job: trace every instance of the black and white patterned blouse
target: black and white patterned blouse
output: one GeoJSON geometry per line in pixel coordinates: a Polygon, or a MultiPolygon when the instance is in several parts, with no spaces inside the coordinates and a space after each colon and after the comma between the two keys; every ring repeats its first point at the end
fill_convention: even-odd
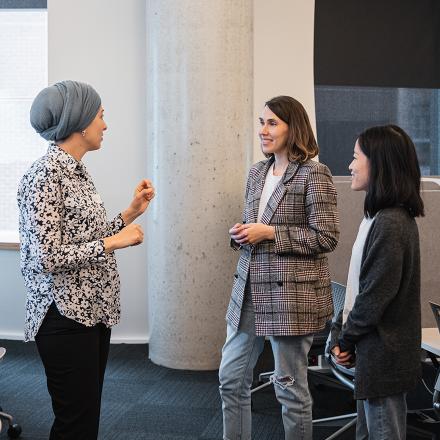
{"type": "Polygon", "coordinates": [[[61,314],[87,326],[103,323],[109,327],[119,322],[120,314],[120,285],[114,253],[104,253],[103,238],[119,232],[125,225],[120,214],[111,221],[107,221],[106,212],[99,195],[83,163],[76,160],[56,145],[51,143],[45,156],[35,162],[21,180],[18,191],[19,221],[21,248],[21,268],[27,290],[25,337],[26,342],[36,335],[50,305],[54,301],[61,314]]]}

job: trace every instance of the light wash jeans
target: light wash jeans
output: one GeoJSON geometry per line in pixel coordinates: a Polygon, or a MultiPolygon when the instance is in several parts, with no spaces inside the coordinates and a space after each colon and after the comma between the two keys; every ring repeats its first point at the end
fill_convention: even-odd
{"type": "Polygon", "coordinates": [[[397,395],[381,398],[377,398],[357,401],[357,415],[356,440],[406,440],[406,415],[407,411],[406,398],[406,393],[402,393],[397,395]]]}
{"type": "MultiPolygon", "coordinates": [[[[219,372],[220,394],[222,399],[223,421],[223,440],[251,440],[251,388],[253,377],[253,370],[264,347],[265,336],[255,336],[255,319],[252,301],[246,301],[243,306],[239,330],[235,331],[229,324],[227,328],[227,337],[222,352],[222,359],[219,372]]],[[[270,340],[274,356],[275,366],[275,372],[271,379],[274,384],[276,396],[282,407],[282,415],[286,440],[312,440],[312,401],[307,382],[308,355],[313,339],[312,335],[304,336],[271,336],[270,340]]]]}

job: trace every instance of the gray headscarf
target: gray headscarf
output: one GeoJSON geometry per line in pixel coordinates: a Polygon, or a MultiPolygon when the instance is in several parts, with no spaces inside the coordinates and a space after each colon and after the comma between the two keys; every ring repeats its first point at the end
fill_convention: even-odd
{"type": "Polygon", "coordinates": [[[63,140],[73,133],[82,131],[91,123],[96,116],[101,105],[101,99],[98,94],[90,85],[76,81],[66,80],[57,83],[44,89],[36,96],[31,107],[30,114],[30,121],[33,128],[46,140],[55,141],[63,140]]]}

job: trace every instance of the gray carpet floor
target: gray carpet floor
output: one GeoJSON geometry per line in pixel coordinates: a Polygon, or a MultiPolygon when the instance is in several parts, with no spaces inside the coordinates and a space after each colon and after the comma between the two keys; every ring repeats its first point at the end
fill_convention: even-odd
{"type": "MultiPolygon", "coordinates": [[[[148,361],[148,345],[111,345],[104,387],[99,440],[222,440],[222,420],[217,371],[201,372],[174,370],[158,366],[148,361]]],[[[47,440],[52,420],[51,402],[47,392],[44,372],[34,343],[25,343],[18,341],[0,340],[0,345],[7,349],[6,356],[0,364],[0,404],[4,410],[10,412],[23,429],[21,440],[47,440]]],[[[255,394],[253,401],[253,438],[259,440],[280,440],[284,439],[280,410],[272,389],[268,388],[255,394]]],[[[336,391],[320,384],[312,377],[310,383],[315,402],[314,417],[321,417],[346,412],[352,405],[350,394],[341,390],[336,391]]],[[[323,439],[336,429],[328,425],[314,428],[314,440],[323,439]]],[[[339,439],[346,440],[355,438],[352,429],[339,439]]],[[[0,436],[1,440],[8,438],[4,429],[0,436]]],[[[408,439],[428,438],[409,435],[408,439]]]]}

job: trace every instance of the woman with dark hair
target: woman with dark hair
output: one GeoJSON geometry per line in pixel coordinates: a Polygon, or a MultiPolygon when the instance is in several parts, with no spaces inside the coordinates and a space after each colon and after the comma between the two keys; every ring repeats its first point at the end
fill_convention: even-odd
{"type": "Polygon", "coordinates": [[[83,156],[88,152],[100,149],[106,125],[100,97],[90,85],[74,81],[62,81],[44,89],[37,95],[31,107],[30,118],[32,126],[42,137],[50,142],[47,154],[35,162],[21,180],[18,191],[19,219],[21,250],[21,267],[27,289],[25,340],[35,339],[45,370],[55,418],[49,440],[96,440],[98,433],[102,389],[110,341],[111,327],[120,321],[120,298],[119,281],[114,250],[143,243],[143,232],[141,226],[132,222],[147,209],[155,193],[150,180],[143,179],[136,188],[133,200],[128,207],[111,221],[107,220],[105,208],[82,161],[83,156]]]}
{"type": "Polygon", "coordinates": [[[336,192],[327,166],[311,159],[318,154],[318,147],[306,112],[299,102],[289,96],[278,96],[266,102],[260,120],[260,132],[261,148],[267,159],[252,166],[247,180],[243,221],[234,225],[229,231],[233,248],[241,250],[227,314],[227,337],[223,350],[219,374],[223,413],[223,438],[230,440],[251,439],[251,388],[254,367],[264,347],[265,336],[270,337],[276,369],[271,379],[274,384],[277,398],[281,405],[286,439],[312,439],[312,404],[307,381],[307,356],[315,333],[323,329],[333,312],[329,270],[326,253],[335,250],[339,236],[336,203],[336,192]]]}
{"type": "Polygon", "coordinates": [[[420,376],[421,319],[420,314],[420,261],[418,228],[414,217],[424,216],[424,205],[420,195],[420,171],[414,144],[406,133],[398,126],[388,125],[368,129],[359,136],[354,148],[354,157],[349,167],[352,175],[351,188],[356,191],[365,191],[364,216],[352,252],[348,275],[345,305],[332,328],[330,349],[337,363],[347,366],[355,366],[355,395],[358,413],[356,438],[375,440],[402,440],[406,438],[406,392],[415,386],[420,376]]]}

